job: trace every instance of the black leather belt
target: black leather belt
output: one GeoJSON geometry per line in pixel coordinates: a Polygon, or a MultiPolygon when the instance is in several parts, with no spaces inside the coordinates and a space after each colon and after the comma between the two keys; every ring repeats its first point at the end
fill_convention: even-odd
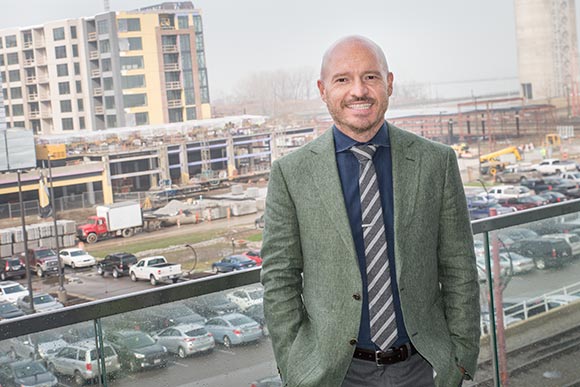
{"type": "Polygon", "coordinates": [[[406,360],[416,353],[418,352],[412,344],[408,343],[404,345],[396,348],[391,348],[386,351],[375,351],[356,347],[353,357],[360,359],[374,362],[378,365],[384,365],[397,363],[406,360]]]}

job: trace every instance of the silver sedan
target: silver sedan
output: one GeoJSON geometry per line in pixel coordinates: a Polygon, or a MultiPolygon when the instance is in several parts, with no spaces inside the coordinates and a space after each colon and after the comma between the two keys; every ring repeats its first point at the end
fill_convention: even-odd
{"type": "Polygon", "coordinates": [[[169,352],[176,354],[181,358],[197,353],[204,352],[210,352],[215,346],[215,340],[211,333],[209,333],[203,325],[195,324],[183,324],[164,329],[153,337],[158,343],[166,347],[169,352]]]}

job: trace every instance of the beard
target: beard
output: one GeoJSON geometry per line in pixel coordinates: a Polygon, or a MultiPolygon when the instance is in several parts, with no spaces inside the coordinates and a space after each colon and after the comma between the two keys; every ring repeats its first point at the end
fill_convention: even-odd
{"type": "Polygon", "coordinates": [[[327,108],[335,124],[339,129],[348,131],[355,134],[364,134],[375,129],[378,129],[383,123],[385,119],[384,117],[388,107],[388,99],[381,103],[379,103],[379,110],[376,116],[370,116],[365,118],[361,118],[349,116],[346,112],[348,108],[346,107],[349,103],[360,102],[367,102],[373,104],[377,104],[377,101],[373,99],[361,98],[349,100],[347,103],[342,103],[337,106],[327,103],[327,108]]]}

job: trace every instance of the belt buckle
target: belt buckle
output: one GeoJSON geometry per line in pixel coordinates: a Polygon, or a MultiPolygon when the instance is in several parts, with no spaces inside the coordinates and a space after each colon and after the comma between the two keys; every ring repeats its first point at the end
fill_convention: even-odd
{"type": "Polygon", "coordinates": [[[378,350],[376,350],[375,353],[375,363],[377,367],[382,367],[386,364],[379,363],[380,358],[379,355],[379,354],[383,353],[382,351],[378,350]]]}

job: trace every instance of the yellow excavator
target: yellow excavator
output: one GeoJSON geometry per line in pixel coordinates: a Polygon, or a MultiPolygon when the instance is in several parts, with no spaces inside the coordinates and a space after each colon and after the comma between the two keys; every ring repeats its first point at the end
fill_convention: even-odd
{"type": "Polygon", "coordinates": [[[499,159],[502,156],[513,154],[517,162],[523,160],[519,151],[516,146],[511,146],[503,149],[480,156],[479,160],[480,164],[480,170],[483,175],[489,174],[495,176],[497,172],[503,170],[507,165],[511,164],[511,162],[499,159]]]}

